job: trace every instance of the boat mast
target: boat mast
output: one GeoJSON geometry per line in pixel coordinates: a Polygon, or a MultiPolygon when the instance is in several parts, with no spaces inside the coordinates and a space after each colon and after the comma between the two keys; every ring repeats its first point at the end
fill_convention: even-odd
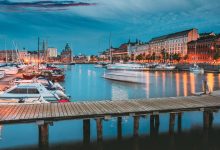
{"type": "Polygon", "coordinates": [[[109,40],[109,47],[110,59],[110,63],[113,64],[112,54],[111,43],[111,33],[110,31],[109,40]]]}
{"type": "Polygon", "coordinates": [[[8,58],[7,57],[9,56],[7,56],[6,43],[6,38],[5,40],[5,50],[6,54],[5,52],[6,56],[6,65],[7,63],[8,58]]]}
{"type": "Polygon", "coordinates": [[[196,58],[197,54],[196,56],[197,46],[197,42],[196,40],[195,47],[195,62],[196,64],[196,60],[199,58],[196,58]]]}
{"type": "Polygon", "coordinates": [[[38,36],[38,69],[39,71],[39,67],[40,55],[39,45],[40,43],[40,38],[38,36]]]}

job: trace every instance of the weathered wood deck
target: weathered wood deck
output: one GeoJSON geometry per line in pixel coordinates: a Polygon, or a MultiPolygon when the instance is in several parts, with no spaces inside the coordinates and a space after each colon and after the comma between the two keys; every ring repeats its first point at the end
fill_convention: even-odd
{"type": "Polygon", "coordinates": [[[39,146],[48,147],[49,139],[49,126],[52,122],[62,120],[79,119],[83,119],[83,139],[86,144],[90,141],[90,119],[96,119],[97,131],[97,140],[100,141],[102,140],[102,119],[108,119],[112,117],[117,117],[118,138],[122,138],[122,116],[133,116],[134,120],[134,136],[138,135],[139,124],[139,120],[140,116],[150,115],[150,130],[152,135],[158,133],[160,121],[159,116],[160,113],[170,113],[169,128],[169,133],[174,134],[175,115],[178,114],[178,131],[181,131],[181,127],[182,113],[186,111],[188,112],[193,111],[203,111],[203,118],[204,128],[208,129],[212,126],[213,118],[213,112],[220,110],[220,92],[216,91],[210,95],[197,96],[183,97],[177,97],[161,98],[145,100],[138,100],[106,101],[101,101],[97,102],[93,101],[87,102],[61,103],[39,104],[34,104],[0,105],[0,124],[32,123],[37,122],[39,129],[39,146]]]}
{"type": "Polygon", "coordinates": [[[110,117],[130,116],[151,114],[168,113],[174,112],[193,111],[202,111],[205,109],[220,109],[220,96],[217,92],[211,95],[198,96],[182,97],[159,98],[146,100],[137,100],[107,101],[103,101],[95,102],[97,101],[84,102],[62,103],[38,104],[20,105],[22,104],[14,105],[0,105],[0,124],[21,123],[28,123],[35,122],[39,120],[50,121],[54,121],[74,119],[80,119],[101,118],[110,117]]]}

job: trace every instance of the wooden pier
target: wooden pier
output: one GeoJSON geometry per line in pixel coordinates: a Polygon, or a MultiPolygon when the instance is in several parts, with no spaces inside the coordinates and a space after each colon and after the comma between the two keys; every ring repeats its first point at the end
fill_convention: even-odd
{"type": "Polygon", "coordinates": [[[220,110],[220,91],[212,93],[211,95],[196,96],[184,97],[178,97],[160,98],[144,100],[137,100],[105,101],[76,102],[70,103],[61,103],[39,104],[30,104],[4,105],[0,105],[0,124],[3,125],[7,124],[28,123],[36,123],[39,127],[39,139],[40,145],[44,146],[48,146],[49,133],[48,131],[49,125],[56,121],[66,120],[83,119],[83,128],[84,142],[88,143],[90,140],[90,119],[95,119],[97,126],[97,140],[101,142],[103,137],[102,120],[105,119],[110,119],[113,117],[117,117],[118,138],[121,139],[122,137],[122,116],[130,116],[134,118],[134,128],[133,130],[134,136],[138,136],[139,120],[141,116],[150,116],[150,124],[151,134],[157,134],[159,129],[160,121],[160,114],[165,113],[170,113],[169,126],[169,133],[172,135],[174,132],[174,127],[176,116],[178,120],[178,132],[182,131],[181,130],[182,115],[184,112],[199,111],[203,112],[204,120],[204,128],[207,129],[211,127],[213,118],[213,112],[220,110]]]}

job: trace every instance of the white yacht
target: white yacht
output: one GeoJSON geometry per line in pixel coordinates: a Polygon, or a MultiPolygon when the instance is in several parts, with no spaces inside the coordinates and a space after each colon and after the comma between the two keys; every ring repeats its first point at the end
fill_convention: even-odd
{"type": "Polygon", "coordinates": [[[1,100],[10,101],[15,99],[20,100],[17,102],[21,102],[25,103],[33,99],[33,101],[38,101],[43,103],[56,101],[60,99],[60,97],[54,92],[52,92],[48,90],[40,83],[31,83],[27,84],[18,84],[12,87],[5,91],[0,93],[0,98],[1,100]]]}
{"type": "Polygon", "coordinates": [[[144,73],[142,72],[136,71],[138,72],[130,71],[110,71],[112,72],[105,73],[103,76],[103,78],[111,80],[119,81],[124,82],[139,83],[146,83],[146,79],[144,73]]]}
{"type": "Polygon", "coordinates": [[[111,64],[107,65],[107,69],[110,70],[123,70],[138,71],[143,71],[148,70],[150,69],[145,66],[141,64],[125,64],[117,63],[115,64],[111,64]]]}
{"type": "Polygon", "coordinates": [[[5,71],[5,74],[8,75],[13,75],[18,73],[18,68],[16,67],[10,66],[6,66],[4,67],[0,67],[0,71],[5,71]]]}
{"type": "Polygon", "coordinates": [[[194,64],[193,67],[190,67],[190,72],[201,74],[204,74],[204,69],[200,67],[196,64],[194,64]]]}

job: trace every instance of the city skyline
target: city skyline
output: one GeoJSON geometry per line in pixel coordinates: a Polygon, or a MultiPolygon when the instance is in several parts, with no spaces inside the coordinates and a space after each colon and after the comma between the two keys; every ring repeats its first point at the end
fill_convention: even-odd
{"type": "Polygon", "coordinates": [[[115,0],[108,1],[98,0],[74,1],[63,1],[59,0],[55,1],[15,1],[2,0],[4,1],[0,1],[0,49],[4,49],[5,45],[5,38],[7,42],[6,45],[8,49],[13,48],[12,40],[17,42],[20,49],[24,47],[31,50],[37,50],[37,38],[38,36],[49,42],[49,47],[54,47],[58,48],[59,52],[63,49],[66,43],[70,43],[71,47],[76,55],[80,53],[89,54],[95,54],[109,47],[109,35],[111,32],[111,42],[114,47],[118,46],[122,43],[127,42],[129,38],[134,41],[137,38],[143,41],[149,41],[151,38],[187,29],[194,28],[199,29],[199,32],[220,32],[220,20],[218,16],[220,12],[219,7],[220,5],[217,0],[213,0],[211,4],[208,0],[196,0],[192,1],[186,0],[181,1],[175,0],[162,1],[138,0],[119,1],[115,0]]]}

